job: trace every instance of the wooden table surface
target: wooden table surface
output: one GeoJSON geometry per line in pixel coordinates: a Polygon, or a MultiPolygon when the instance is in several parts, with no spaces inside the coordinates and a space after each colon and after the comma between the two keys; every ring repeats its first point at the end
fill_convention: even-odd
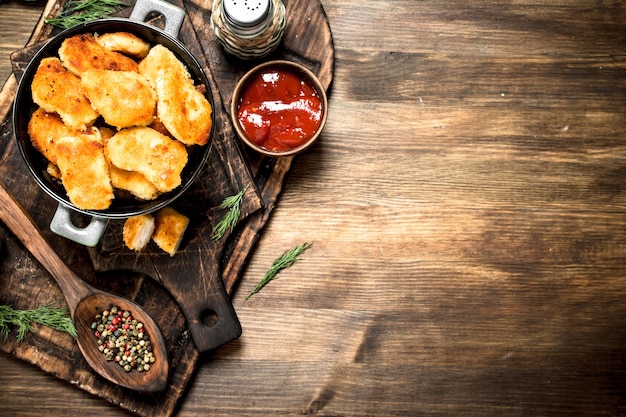
{"type": "MultiPolygon", "coordinates": [[[[233,298],[244,331],[240,339],[207,355],[180,406],[177,416],[315,415],[332,416],[513,416],[626,416],[626,4],[622,2],[514,2],[508,1],[322,0],[334,36],[336,59],[328,123],[320,143],[297,160],[233,298]],[[315,242],[299,261],[248,301],[244,298],[280,254],[305,241],[315,242]]],[[[3,352],[0,356],[0,416],[121,415],[130,414],[3,352]]],[[[43,9],[44,2],[4,1],[0,4],[0,80],[10,76],[9,53],[25,44],[43,9]]]]}

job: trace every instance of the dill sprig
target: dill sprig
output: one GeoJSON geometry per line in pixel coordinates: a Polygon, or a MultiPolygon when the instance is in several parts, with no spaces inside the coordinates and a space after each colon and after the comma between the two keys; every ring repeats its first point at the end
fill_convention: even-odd
{"type": "Polygon", "coordinates": [[[212,240],[220,240],[228,230],[232,231],[238,222],[241,210],[241,204],[244,195],[250,186],[249,183],[245,188],[238,193],[232,196],[226,197],[220,205],[219,208],[229,210],[218,224],[215,225],[212,230],[212,240]]]}
{"type": "Polygon", "coordinates": [[[52,25],[65,29],[70,28],[81,23],[107,17],[129,5],[119,0],[69,0],[64,5],[62,9],[55,18],[46,19],[45,22],[52,25]]]}
{"type": "Polygon", "coordinates": [[[57,330],[63,331],[68,333],[75,338],[77,337],[76,329],[69,315],[69,310],[66,308],[59,308],[46,305],[29,310],[17,310],[7,305],[0,305],[0,333],[6,337],[10,332],[12,327],[17,328],[17,341],[22,341],[28,332],[32,330],[34,323],[47,326],[57,330]]]}
{"type": "Polygon", "coordinates": [[[254,294],[258,292],[267,284],[272,280],[276,278],[280,271],[289,267],[299,260],[299,256],[313,245],[313,243],[304,243],[284,253],[273,262],[270,268],[265,274],[263,278],[245,299],[247,300],[254,294]]]}

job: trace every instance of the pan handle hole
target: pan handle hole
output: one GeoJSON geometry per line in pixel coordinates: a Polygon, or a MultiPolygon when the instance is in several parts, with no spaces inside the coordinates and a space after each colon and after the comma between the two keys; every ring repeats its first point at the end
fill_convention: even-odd
{"type": "Polygon", "coordinates": [[[146,17],[145,22],[150,24],[162,30],[164,30],[165,26],[165,17],[162,13],[154,12],[154,11],[149,13],[146,17]]]}
{"type": "Polygon", "coordinates": [[[217,313],[213,310],[211,309],[207,309],[202,312],[200,319],[201,321],[205,326],[212,327],[218,323],[219,317],[217,313]]]}

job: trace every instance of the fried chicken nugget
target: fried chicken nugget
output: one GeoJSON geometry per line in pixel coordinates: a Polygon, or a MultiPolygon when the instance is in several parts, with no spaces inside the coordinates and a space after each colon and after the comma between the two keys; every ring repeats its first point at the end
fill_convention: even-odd
{"type": "Polygon", "coordinates": [[[158,197],[159,193],[158,189],[140,173],[135,171],[128,171],[117,167],[111,163],[109,163],[109,170],[112,184],[115,188],[127,191],[135,197],[141,200],[152,200],[158,197]]]}
{"type": "Polygon", "coordinates": [[[28,132],[31,142],[36,149],[43,154],[45,158],[53,164],[57,164],[57,154],[55,146],[55,142],[61,137],[66,136],[70,136],[75,133],[78,133],[67,127],[56,113],[49,113],[39,107],[32,115],[28,125],[28,132]]]}
{"type": "Polygon", "coordinates": [[[128,171],[134,171],[141,174],[156,187],[159,192],[165,192],[173,190],[181,184],[181,173],[188,160],[187,150],[183,144],[160,133],[148,127],[136,127],[121,130],[106,142],[105,153],[109,161],[118,168],[128,171]]]}
{"type": "Polygon", "coordinates": [[[95,128],[92,135],[83,134],[74,136],[63,136],[56,141],[57,157],[57,164],[60,171],[63,185],[71,202],[78,208],[88,210],[102,210],[109,207],[114,197],[113,188],[110,181],[107,162],[104,153],[104,149],[99,131],[95,128]]]}
{"type": "MultiPolygon", "coordinates": [[[[141,174],[137,172],[124,170],[119,168],[114,165],[107,159],[107,160],[111,182],[114,189],[118,189],[127,191],[140,200],[151,200],[156,198],[159,194],[159,193],[155,186],[141,174]]],[[[106,126],[99,129],[106,149],[106,143],[110,138],[114,136],[116,132],[106,126]]]]}
{"type": "Polygon", "coordinates": [[[92,107],[90,102],[83,92],[80,78],[68,71],[56,56],[42,59],[33,79],[31,86],[33,101],[47,112],[53,112],[58,113],[64,123],[72,129],[83,130],[92,124],[100,116],[92,107]]]}
{"type": "Polygon", "coordinates": [[[139,58],[144,58],[148,53],[150,49],[150,44],[133,34],[126,32],[113,32],[103,34],[96,37],[96,41],[101,45],[109,50],[132,56],[139,58]]]}
{"type": "Polygon", "coordinates": [[[160,210],[155,216],[155,228],[151,239],[163,250],[173,257],[178,250],[190,221],[188,217],[178,212],[174,209],[168,206],[160,210]]]}
{"type": "Polygon", "coordinates": [[[128,248],[137,251],[143,250],[149,242],[155,228],[155,220],[153,216],[149,214],[144,214],[128,218],[125,222],[123,229],[123,238],[124,242],[128,248]]]}
{"type": "Polygon", "coordinates": [[[81,76],[87,69],[97,69],[117,71],[138,71],[138,64],[132,59],[120,53],[109,50],[97,42],[93,34],[80,34],[71,37],[64,40],[58,52],[61,61],[66,68],[77,76],[81,76]]]}
{"type": "Polygon", "coordinates": [[[155,45],[139,64],[139,72],[149,80],[157,94],[157,116],[174,138],[187,145],[204,145],[208,142],[212,125],[212,108],[208,100],[194,85],[189,73],[182,62],[168,49],[161,45],[155,45]]]}
{"type": "Polygon", "coordinates": [[[139,73],[127,71],[117,71],[94,69],[84,71],[81,77],[82,88],[85,94],[90,101],[93,108],[102,115],[106,123],[117,128],[122,128],[134,126],[147,126],[152,123],[156,109],[156,95],[149,82],[139,73]]]}

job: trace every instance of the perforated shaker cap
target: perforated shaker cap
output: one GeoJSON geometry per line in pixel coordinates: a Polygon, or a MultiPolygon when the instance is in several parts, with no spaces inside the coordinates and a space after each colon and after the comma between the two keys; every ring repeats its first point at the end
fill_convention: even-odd
{"type": "Polygon", "coordinates": [[[223,6],[226,18],[234,25],[244,28],[253,28],[264,22],[268,17],[270,9],[270,0],[223,0],[223,6]]]}

